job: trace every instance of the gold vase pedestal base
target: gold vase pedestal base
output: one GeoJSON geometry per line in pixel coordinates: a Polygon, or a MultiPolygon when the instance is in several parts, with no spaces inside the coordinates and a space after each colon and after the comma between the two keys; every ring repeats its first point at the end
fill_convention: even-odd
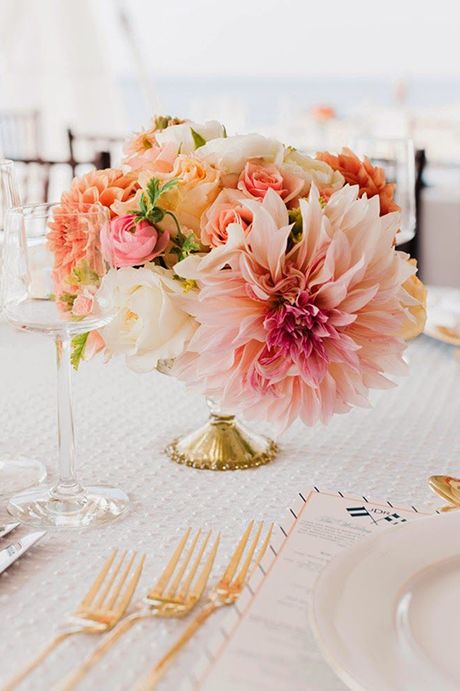
{"type": "Polygon", "coordinates": [[[173,461],[199,469],[216,470],[233,470],[253,468],[267,463],[273,459],[276,455],[278,448],[275,442],[264,436],[252,432],[236,421],[234,415],[227,415],[211,413],[210,419],[203,427],[181,438],[174,440],[167,446],[166,451],[173,461]]]}

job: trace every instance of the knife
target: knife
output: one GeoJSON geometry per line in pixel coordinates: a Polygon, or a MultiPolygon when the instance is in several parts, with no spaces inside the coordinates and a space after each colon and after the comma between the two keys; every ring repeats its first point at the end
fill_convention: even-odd
{"type": "Polygon", "coordinates": [[[0,573],[1,573],[20,557],[33,545],[41,539],[46,533],[46,531],[38,531],[36,532],[30,533],[23,537],[16,542],[12,543],[0,550],[0,573]]]}
{"type": "Polygon", "coordinates": [[[17,528],[20,524],[19,522],[14,522],[16,523],[10,523],[2,525],[0,525],[0,538],[4,537],[17,528]]]}

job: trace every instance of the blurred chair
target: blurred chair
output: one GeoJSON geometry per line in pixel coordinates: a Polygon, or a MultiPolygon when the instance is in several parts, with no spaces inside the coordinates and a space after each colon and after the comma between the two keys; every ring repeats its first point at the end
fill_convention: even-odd
{"type": "Polygon", "coordinates": [[[40,113],[34,109],[29,111],[0,111],[0,151],[3,156],[10,159],[17,158],[35,158],[39,156],[40,146],[40,132],[41,128],[40,113]]]}
{"type": "Polygon", "coordinates": [[[98,162],[97,167],[102,169],[111,167],[113,165],[118,165],[120,161],[123,139],[118,137],[82,134],[74,132],[70,127],[67,131],[70,158],[76,165],[83,160],[93,160],[98,162]]]}
{"type": "Polygon", "coordinates": [[[76,161],[72,156],[65,160],[48,160],[41,158],[12,158],[15,164],[15,170],[21,197],[23,203],[53,202],[59,199],[63,191],[69,188],[74,176],[80,176],[94,169],[102,169],[108,167],[109,162],[105,152],[97,152],[92,159],[76,161]]]}

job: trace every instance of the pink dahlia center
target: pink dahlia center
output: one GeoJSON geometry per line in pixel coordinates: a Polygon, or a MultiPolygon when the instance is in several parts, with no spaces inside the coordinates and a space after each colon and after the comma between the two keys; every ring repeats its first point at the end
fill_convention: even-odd
{"type": "Polygon", "coordinates": [[[265,345],[259,356],[251,377],[251,383],[257,390],[263,390],[290,375],[299,376],[309,385],[315,387],[319,385],[326,374],[331,358],[336,359],[343,335],[335,328],[341,323],[349,323],[339,318],[336,310],[323,309],[317,305],[308,291],[304,290],[299,292],[294,300],[272,307],[267,313],[264,320],[264,327],[267,333],[265,345]]]}
{"type": "Polygon", "coordinates": [[[312,302],[308,291],[301,291],[293,303],[286,303],[271,309],[264,320],[264,327],[268,332],[266,344],[269,350],[296,359],[300,356],[309,357],[313,350],[325,358],[325,352],[323,338],[334,336],[336,329],[329,323],[329,316],[328,311],[322,309],[312,302]]]}

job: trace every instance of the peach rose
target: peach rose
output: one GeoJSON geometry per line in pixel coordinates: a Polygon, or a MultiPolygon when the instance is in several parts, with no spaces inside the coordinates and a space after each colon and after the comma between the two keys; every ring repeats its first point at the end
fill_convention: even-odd
{"type": "MultiPolygon", "coordinates": [[[[402,327],[401,337],[407,340],[411,340],[423,332],[425,325],[427,314],[427,291],[425,286],[415,274],[414,274],[407,279],[403,285],[404,289],[409,297],[402,303],[407,309],[410,315],[406,319],[402,327]]],[[[417,263],[415,259],[408,259],[409,264],[416,266],[417,263]]]]}
{"type": "Polygon", "coordinates": [[[101,235],[102,251],[107,260],[116,268],[138,266],[146,263],[165,252],[170,239],[168,231],[160,231],[145,220],[136,223],[135,215],[126,215],[114,219],[101,235]]]}
{"type": "Polygon", "coordinates": [[[232,223],[237,223],[246,231],[252,221],[253,216],[252,211],[242,204],[245,198],[243,194],[236,190],[230,189],[224,189],[219,194],[215,201],[203,215],[201,221],[201,241],[203,245],[214,247],[225,244],[228,238],[227,228],[232,223]]]}
{"type": "Polygon", "coordinates": [[[247,196],[261,200],[263,200],[268,189],[272,189],[280,195],[283,200],[287,203],[294,198],[299,196],[304,186],[304,182],[301,178],[291,174],[283,175],[278,167],[273,164],[248,161],[245,166],[240,176],[237,187],[247,196]]]}
{"type": "MultiPolygon", "coordinates": [[[[221,188],[219,170],[192,155],[180,154],[175,160],[172,172],[165,174],[158,173],[153,175],[164,182],[177,177],[180,182],[174,187],[161,196],[159,206],[174,213],[181,227],[188,227],[199,239],[201,217],[205,210],[213,203],[221,188]]],[[[173,219],[168,215],[163,220],[159,225],[163,229],[168,230],[173,237],[176,229],[173,219]]],[[[145,189],[152,176],[151,171],[145,171],[139,175],[139,183],[145,189]]]]}

